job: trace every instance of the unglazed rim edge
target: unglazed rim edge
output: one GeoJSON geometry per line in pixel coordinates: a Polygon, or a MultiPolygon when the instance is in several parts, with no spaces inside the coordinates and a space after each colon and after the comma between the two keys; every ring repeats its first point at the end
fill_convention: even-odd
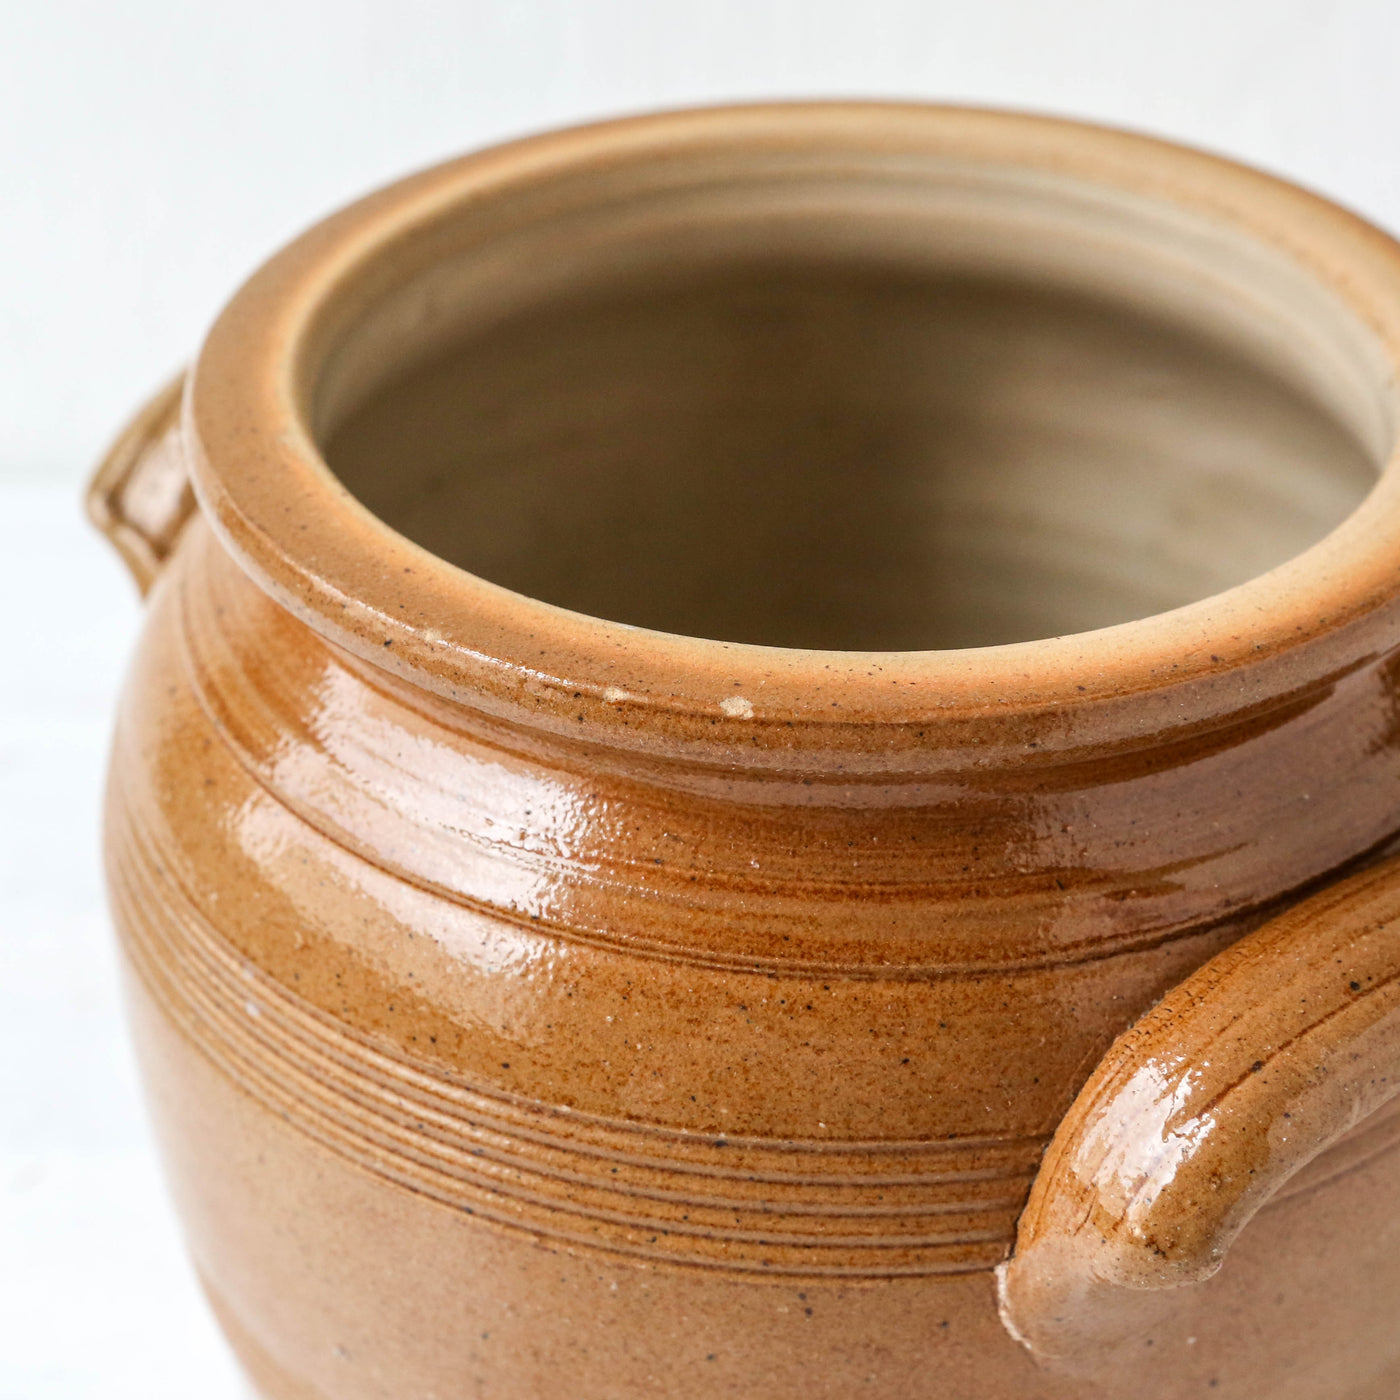
{"type": "Polygon", "coordinates": [[[305,425],[297,375],[299,345],[333,265],[352,269],[386,238],[461,196],[463,187],[678,139],[815,140],[858,129],[863,142],[992,158],[1142,192],[1222,218],[1294,255],[1374,333],[1400,378],[1400,246],[1363,220],[1295,185],[1211,155],[1130,133],[1026,114],[904,104],[825,103],[716,108],[632,118],[530,138],[441,165],[372,194],[301,236],[248,282],[215,325],[186,390],[186,436],[197,493],[225,545],[266,591],[333,641],[431,691],[452,698],[583,719],[628,715],[636,742],[652,722],[771,725],[830,728],[856,721],[908,726],[971,719],[991,705],[1000,717],[1074,711],[1170,689],[1176,720],[1190,723],[1278,692],[1279,662],[1299,685],[1335,670],[1344,633],[1400,593],[1400,574],[1386,526],[1400,519],[1400,469],[1394,448],[1373,490],[1339,527],[1301,554],[1244,584],[1174,610],[1094,631],[997,646],[944,651],[826,652],[689,638],[589,617],[491,584],[412,543],[355,501],[324,464],[305,425]],[[1306,663],[1299,643],[1330,637],[1339,645],[1314,647],[1306,663]],[[1228,672],[1236,702],[1225,706],[1217,684],[1228,672]]]}

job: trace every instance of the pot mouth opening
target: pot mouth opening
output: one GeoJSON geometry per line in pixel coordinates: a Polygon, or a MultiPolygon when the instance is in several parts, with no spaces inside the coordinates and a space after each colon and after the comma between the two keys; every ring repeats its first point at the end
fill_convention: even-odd
{"type": "Polygon", "coordinates": [[[818,650],[889,651],[982,647],[1084,632],[1173,610],[1246,582],[1298,555],[1341,523],[1369,491],[1391,447],[1391,427],[1353,317],[1272,250],[1144,200],[1005,167],[752,168],[740,157],[687,183],[643,169],[627,185],[531,214],[406,279],[344,330],[311,390],[315,441],[333,473],[379,519],[442,559],[525,596],[605,620],[718,641],[818,650]]]}
{"type": "Polygon", "coordinates": [[[249,490],[213,463],[214,411],[199,428],[213,513],[246,565],[277,578],[284,600],[356,635],[356,649],[396,642],[441,678],[464,666],[533,667],[546,683],[689,705],[725,676],[782,675],[782,692],[879,663],[979,705],[989,683],[1031,704],[1165,678],[1198,651],[1206,669],[1259,653],[1374,606],[1379,586],[1376,485],[1396,445],[1395,340],[1400,283],[1394,245],[1339,209],[1271,178],[1149,139],[1044,119],[944,109],[833,104],[710,111],[634,120],[527,141],[416,176],[332,218],[271,263],[227,312],[200,361],[204,381],[231,329],[278,342],[262,384],[296,468],[249,490]],[[306,550],[272,518],[291,475],[325,545],[306,550]]]}

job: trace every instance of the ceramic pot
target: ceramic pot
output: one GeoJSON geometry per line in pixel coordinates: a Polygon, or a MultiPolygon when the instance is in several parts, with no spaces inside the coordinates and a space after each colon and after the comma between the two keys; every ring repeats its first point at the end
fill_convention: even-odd
{"type": "Polygon", "coordinates": [[[532,139],[418,174],[333,216],[266,264],[223,311],[187,377],[144,411],[98,473],[92,508],[151,594],[112,756],[106,849],[136,1038],[168,1171],[201,1280],[250,1377],[269,1400],[993,1397],[1386,1397],[1400,1384],[1400,870],[1386,855],[1400,822],[1400,473],[1393,466],[1400,352],[1400,248],[1353,216],[1267,176],[1144,138],[1031,117],[911,106],[809,105],[664,115],[532,139]]]}

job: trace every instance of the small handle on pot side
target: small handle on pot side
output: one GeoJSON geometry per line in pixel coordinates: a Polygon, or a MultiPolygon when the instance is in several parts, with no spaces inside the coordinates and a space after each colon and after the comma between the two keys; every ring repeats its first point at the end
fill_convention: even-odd
{"type": "Polygon", "coordinates": [[[1302,1167],[1400,1092],[1400,861],[1397,856],[1340,882],[1287,911],[1227,949],[1181,984],[1115,1042],[1059,1126],[1021,1217],[1014,1254],[998,1271],[999,1304],[1006,1328],[1048,1369],[1076,1375],[1105,1368],[1162,1321],[1165,1290],[1206,1280],[1218,1269],[1229,1246],[1259,1208],[1302,1167]]]}
{"type": "Polygon", "coordinates": [[[196,505],[179,435],[180,409],[185,377],[183,372],[150,399],[121,433],[95,471],[86,495],[87,512],[94,525],[109,539],[125,561],[143,596],[148,592],[196,505]]]}

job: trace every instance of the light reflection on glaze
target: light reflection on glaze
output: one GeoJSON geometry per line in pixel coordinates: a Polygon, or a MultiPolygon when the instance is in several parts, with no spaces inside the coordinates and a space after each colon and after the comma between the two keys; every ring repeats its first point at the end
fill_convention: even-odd
{"type": "Polygon", "coordinates": [[[1091,1120],[1075,1151],[1071,1168],[1083,1183],[1093,1189],[1096,1206],[1109,1219],[1138,1235],[1161,1191],[1172,1183],[1182,1165],[1206,1143],[1218,1124],[1211,1113],[1198,1114],[1191,1100],[1202,1079],[1201,1070],[1186,1067],[1179,1058],[1162,1063],[1151,1059],[1141,1063],[1115,1097],[1112,1112],[1091,1120]]]}
{"type": "Polygon", "coordinates": [[[463,974],[472,974],[472,986],[462,992],[475,1017],[483,1017],[504,1035],[528,1035],[527,1022],[539,1005],[540,985],[561,972],[569,958],[557,941],[515,923],[494,919],[443,901],[406,882],[378,877],[358,857],[314,836],[289,819],[288,810],[261,791],[249,797],[232,816],[230,825],[245,856],[272,877],[271,882],[306,935],[338,944],[394,986],[411,991],[411,969],[422,960],[414,945],[425,939],[463,974]],[[320,867],[323,878],[311,884],[305,879],[308,862],[320,867]]]}
{"type": "MultiPolygon", "coordinates": [[[[317,748],[370,800],[426,827],[487,846],[577,863],[585,873],[599,869],[597,852],[616,843],[622,832],[607,804],[540,771],[531,771],[482,749],[467,753],[424,730],[411,731],[367,706],[364,688],[353,674],[327,664],[308,706],[308,730],[317,748]]],[[[309,792],[319,779],[315,766],[304,761],[299,776],[309,792]]],[[[278,779],[294,778],[284,760],[278,779]]]]}
{"type": "Polygon", "coordinates": [[[528,770],[482,750],[466,753],[423,732],[409,732],[367,707],[364,686],[340,668],[327,664],[317,686],[308,724],[316,745],[281,746],[272,767],[272,784],[325,814],[364,851],[368,830],[375,831],[374,858],[519,916],[551,920],[565,918],[571,888],[564,866],[584,882],[604,869],[594,853],[605,842],[609,816],[605,805],[541,772],[528,770]]]}

